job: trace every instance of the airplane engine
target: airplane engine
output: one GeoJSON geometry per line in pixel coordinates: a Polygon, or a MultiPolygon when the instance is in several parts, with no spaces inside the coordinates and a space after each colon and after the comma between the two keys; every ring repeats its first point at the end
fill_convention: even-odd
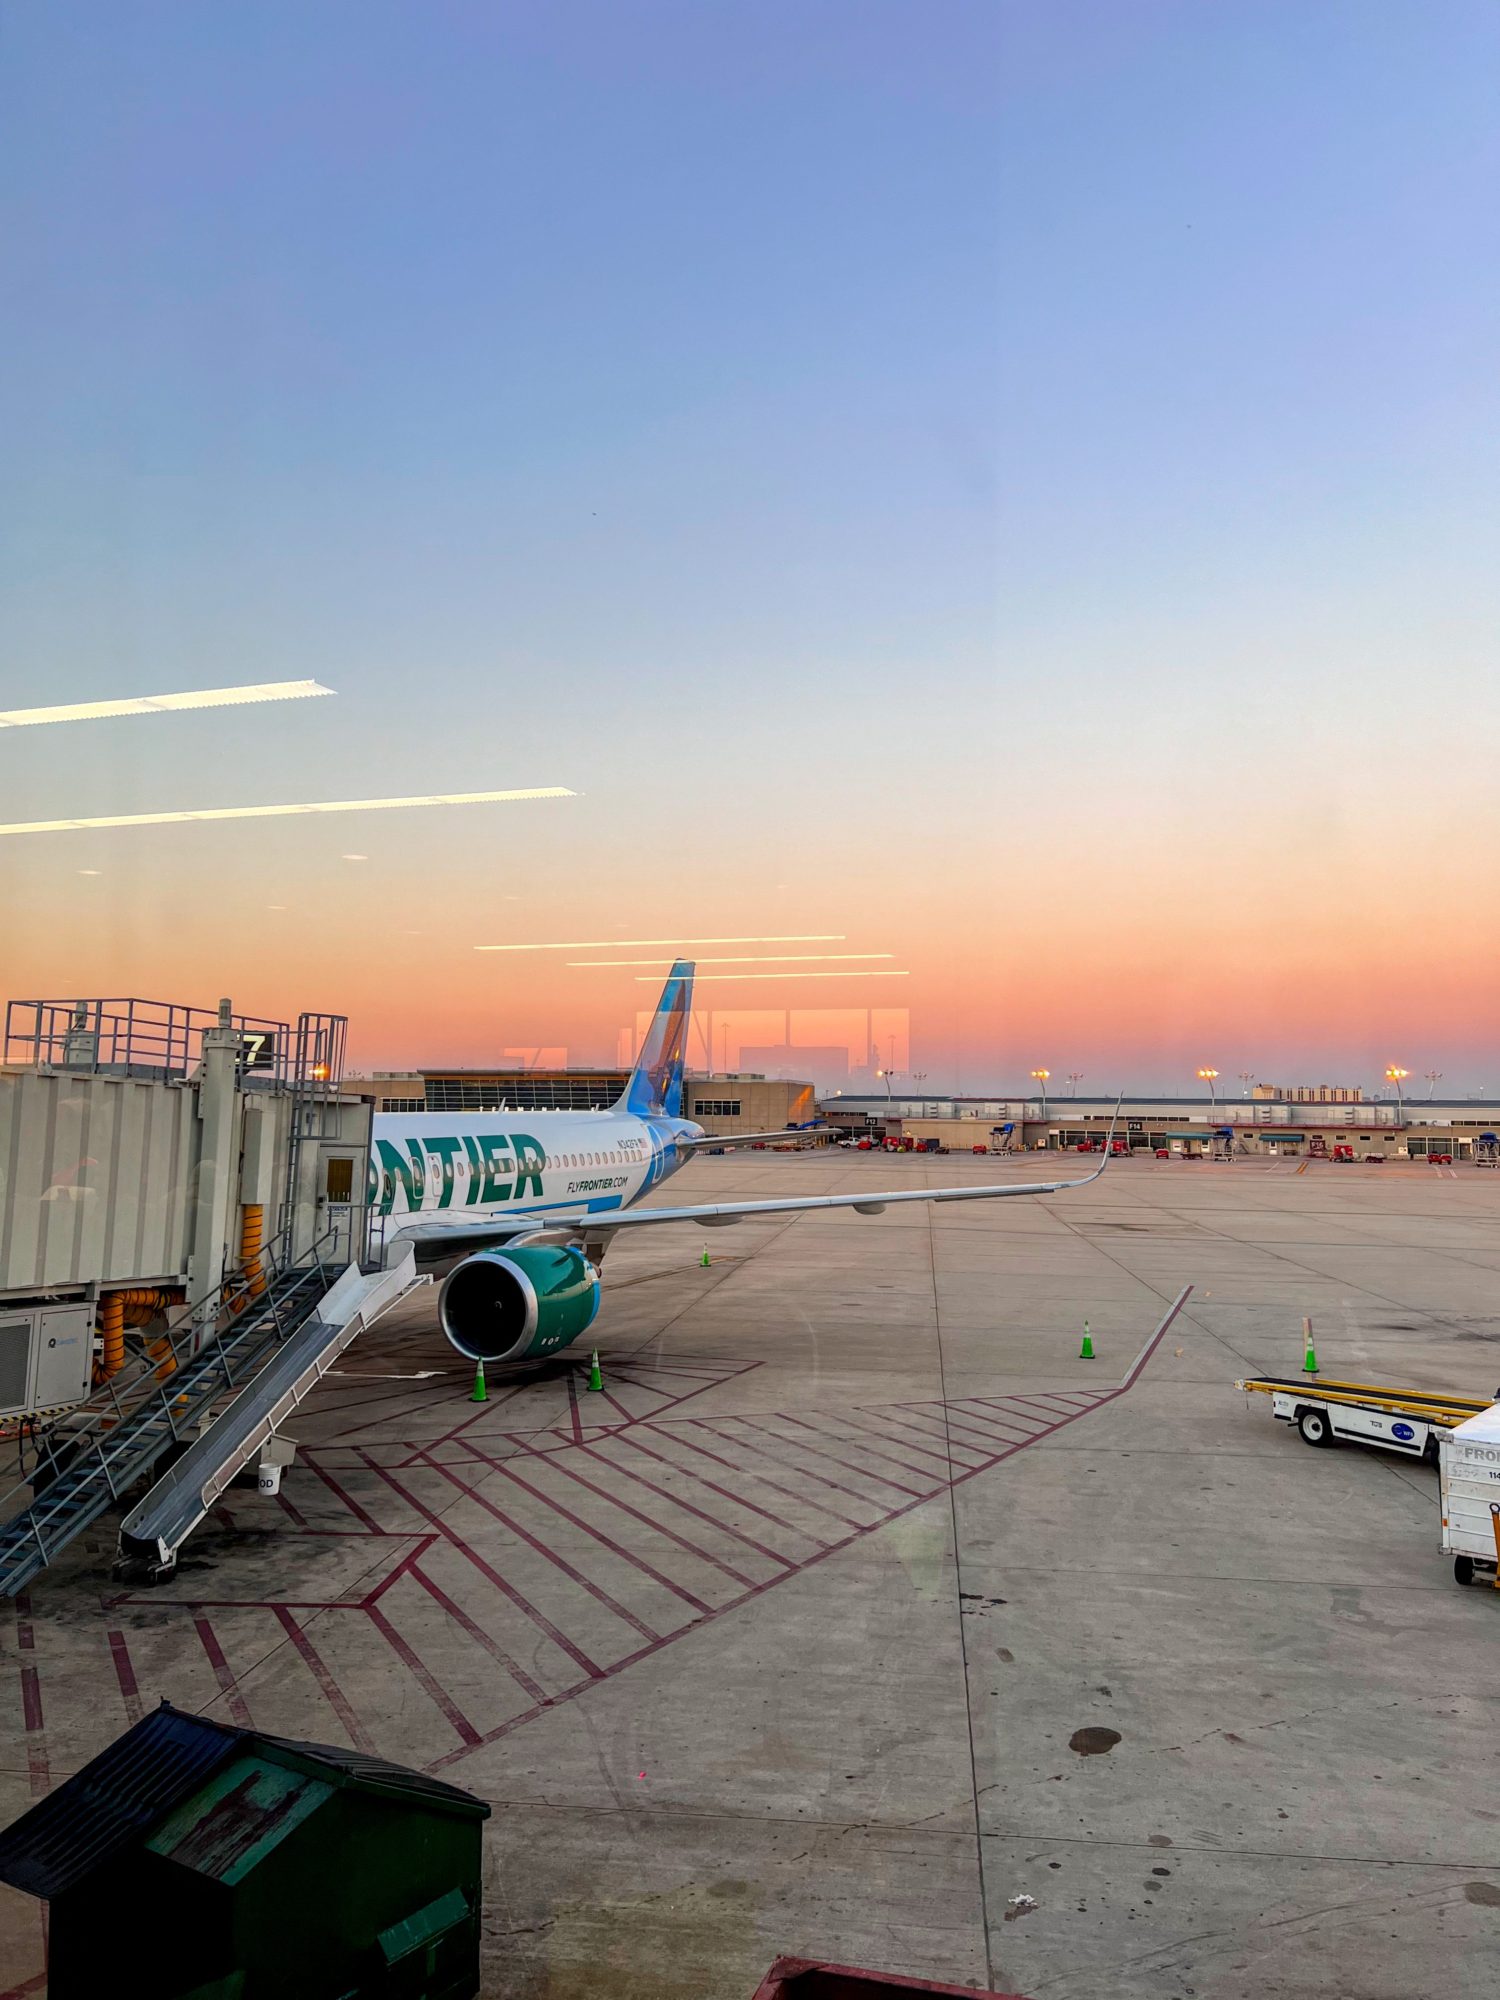
{"type": "Polygon", "coordinates": [[[592,1324],[598,1309],[600,1290],[598,1271],[581,1250],[571,1247],[524,1246],[476,1253],[457,1265],[444,1280],[439,1297],[440,1323],[449,1342],[465,1357],[490,1364],[543,1356],[569,1345],[592,1324]]]}

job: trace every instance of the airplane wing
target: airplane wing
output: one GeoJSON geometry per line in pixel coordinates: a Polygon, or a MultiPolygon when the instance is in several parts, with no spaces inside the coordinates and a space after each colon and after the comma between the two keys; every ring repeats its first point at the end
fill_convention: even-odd
{"type": "Polygon", "coordinates": [[[820,1210],[851,1209],[860,1214],[880,1214],[889,1206],[917,1202],[956,1202],[1051,1194],[1086,1186],[1101,1178],[1110,1163],[1119,1110],[1118,1101],[1099,1166],[1081,1177],[1033,1182],[1006,1182],[952,1187],[875,1191],[838,1195],[789,1196],[747,1201],[599,1211],[554,1220],[542,1214],[517,1211],[489,1222],[459,1216],[423,1218],[392,1231],[388,1240],[413,1243],[419,1262],[512,1242],[586,1242],[603,1246],[618,1230],[682,1222],[708,1227],[729,1226],[749,1217],[820,1210]]]}
{"type": "Polygon", "coordinates": [[[612,1235],[620,1229],[676,1222],[691,1222],[705,1226],[728,1226],[748,1217],[804,1211],[850,1208],[861,1214],[879,1214],[892,1205],[914,1202],[952,1202],[1057,1193],[1089,1184],[1101,1176],[1109,1162],[1109,1155],[1089,1174],[1080,1178],[1026,1183],[1006,1183],[933,1189],[911,1189],[828,1196],[792,1196],[750,1201],[670,1207],[643,1208],[579,1217],[577,1221],[549,1224],[538,1218],[536,1233],[572,1237],[612,1235]]]}
{"type": "Polygon", "coordinates": [[[1081,1177],[1034,1182],[1008,1182],[940,1188],[908,1189],[827,1196],[790,1196],[748,1201],[610,1211],[550,1225],[538,1218],[535,1235],[572,1240],[605,1241],[621,1229],[687,1221],[702,1226],[728,1226],[753,1216],[848,1208],[862,1214],[879,1214],[890,1206],[915,1202],[954,1202],[1052,1194],[1088,1185],[1100,1178],[1110,1163],[1119,1111],[1118,1101],[1099,1166],[1081,1177]]]}

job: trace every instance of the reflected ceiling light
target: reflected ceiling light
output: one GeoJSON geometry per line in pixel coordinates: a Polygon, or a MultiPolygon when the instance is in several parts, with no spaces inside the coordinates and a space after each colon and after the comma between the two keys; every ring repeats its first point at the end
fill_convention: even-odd
{"type": "Polygon", "coordinates": [[[46,706],[0,711],[0,728],[29,726],[298,699],[329,695],[335,692],[313,680],[297,680],[64,705],[46,706]]]}
{"type": "Polygon", "coordinates": [[[210,821],[266,818],[280,816],[406,809],[439,806],[524,801],[578,796],[566,787],[544,787],[391,798],[226,807],[0,824],[0,836],[88,829],[98,829],[210,821]]]}
{"type": "Polygon", "coordinates": [[[638,948],[660,946],[675,948],[687,945],[843,941],[845,934],[790,934],[773,936],[754,936],[599,940],[512,944],[480,944],[473,948],[480,951],[497,952],[543,951],[563,949],[608,949],[630,947],[638,948]]]}
{"type": "MultiPolygon", "coordinates": [[[[762,963],[796,963],[862,960],[887,960],[895,955],[890,952],[865,952],[849,954],[770,954],[708,957],[697,960],[697,964],[708,965],[762,963]]],[[[666,959],[638,959],[623,961],[568,961],[568,969],[628,968],[643,966],[666,966],[673,962],[666,959]]]]}
{"type": "MultiPolygon", "coordinates": [[[[851,969],[846,972],[800,972],[709,974],[700,976],[698,983],[712,983],[731,981],[854,978],[886,978],[911,976],[907,970],[875,970],[851,969]]],[[[635,983],[658,984],[656,975],[638,975],[635,983]]]]}

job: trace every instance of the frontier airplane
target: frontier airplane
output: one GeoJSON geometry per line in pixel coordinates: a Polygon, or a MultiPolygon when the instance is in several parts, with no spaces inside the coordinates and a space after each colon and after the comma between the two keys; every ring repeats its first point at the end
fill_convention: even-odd
{"type": "Polygon", "coordinates": [[[375,1120],[369,1199],[387,1219],[387,1246],[411,1245],[419,1264],[448,1269],[439,1297],[440,1322],[449,1341],[468,1358],[490,1364],[546,1355],[575,1341],[594,1321],[600,1298],[599,1268],[609,1242],[620,1229],[683,1222],[722,1227],[749,1216],[844,1208],[871,1215],[897,1203],[973,1200],[1052,1193],[1085,1185],[1102,1175],[1111,1153],[1095,1171],[1077,1179],[639,1208],[636,1204],[706,1147],[730,1147],[815,1136],[793,1131],[714,1137],[681,1116],[682,1078],[694,972],[691,961],[674,963],[626,1091],[609,1110],[466,1116],[380,1114],[375,1120]]]}

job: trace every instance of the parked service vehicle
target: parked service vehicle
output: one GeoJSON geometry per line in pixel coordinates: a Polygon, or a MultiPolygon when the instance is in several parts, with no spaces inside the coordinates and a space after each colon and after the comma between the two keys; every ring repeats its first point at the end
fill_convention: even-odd
{"type": "Polygon", "coordinates": [[[1499,1403],[1455,1427],[1442,1439],[1440,1452],[1441,1550],[1453,1556],[1455,1581],[1466,1586],[1480,1576],[1497,1580],[1497,1561],[1500,1557],[1500,1407],[1499,1403]]]}
{"type": "Polygon", "coordinates": [[[1322,1447],[1340,1441],[1370,1444],[1407,1456],[1437,1462],[1441,1441],[1457,1427],[1492,1409],[1488,1400],[1390,1386],[1306,1376],[1283,1378],[1249,1378],[1235,1384],[1240,1390],[1269,1394],[1274,1418],[1294,1425],[1306,1444],[1322,1447]]]}

